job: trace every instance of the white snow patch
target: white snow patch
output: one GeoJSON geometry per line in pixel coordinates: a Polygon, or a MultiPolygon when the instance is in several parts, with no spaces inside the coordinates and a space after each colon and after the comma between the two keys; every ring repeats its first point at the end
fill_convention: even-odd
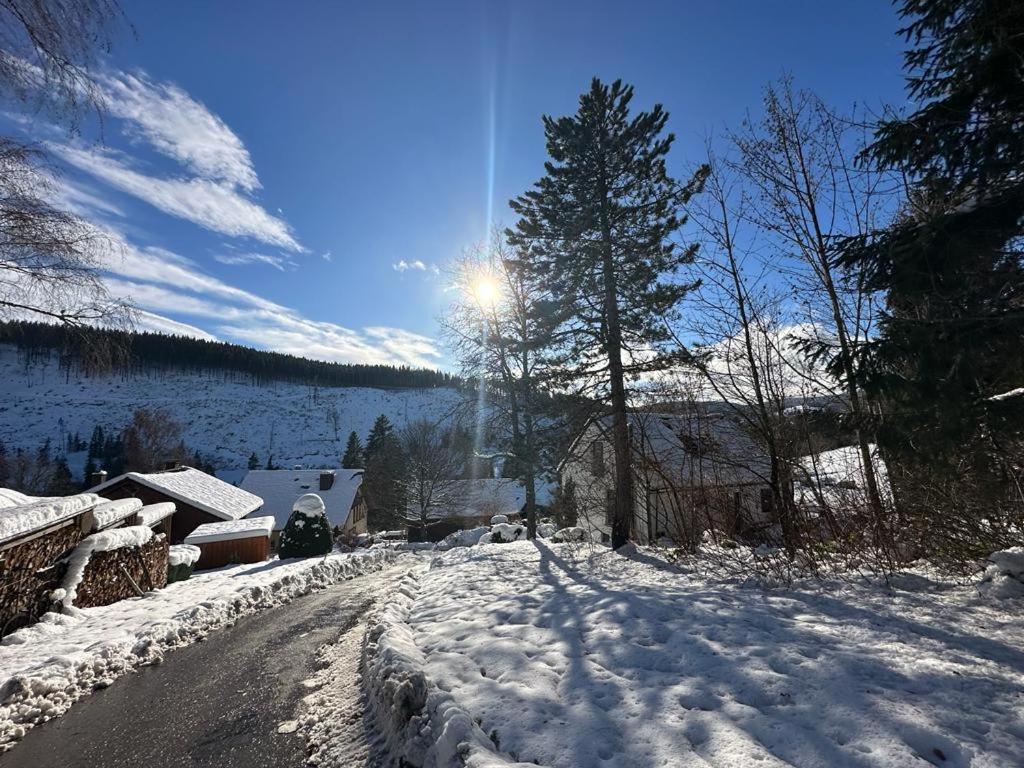
{"type": "Polygon", "coordinates": [[[987,557],[990,564],[982,577],[981,588],[983,592],[998,599],[1024,597],[1024,547],[1015,547],[1010,549],[996,552],[987,557]]]}
{"type": "Polygon", "coordinates": [[[490,525],[504,524],[508,523],[508,516],[503,514],[497,514],[490,518],[490,525]]]}
{"type": "Polygon", "coordinates": [[[84,493],[66,497],[30,497],[4,488],[3,498],[6,504],[0,506],[0,542],[6,541],[62,521],[85,511],[103,501],[100,497],[93,493],[84,493]]]}
{"type": "Polygon", "coordinates": [[[201,550],[198,546],[184,544],[173,545],[169,548],[168,563],[170,567],[175,567],[181,565],[194,565],[199,559],[201,555],[201,550]]]}
{"type": "Polygon", "coordinates": [[[110,501],[104,501],[96,506],[93,511],[94,519],[94,530],[100,530],[123,520],[141,510],[143,506],[142,501],[136,498],[126,498],[110,501]]]}
{"type": "MultiPolygon", "coordinates": [[[[680,573],[642,547],[626,558],[607,550],[534,541],[491,547],[456,548],[438,555],[384,606],[367,635],[366,685],[394,756],[417,766],[506,765],[514,759],[551,767],[772,766],[883,768],[936,765],[980,768],[1019,765],[1024,747],[1024,621],[1016,603],[996,605],[979,598],[973,587],[933,581],[912,573],[894,586],[815,582],[772,591],[680,573]]],[[[1018,568],[1020,552],[998,560],[1018,568]]]]}
{"type": "Polygon", "coordinates": [[[151,527],[157,523],[175,513],[176,509],[176,505],[172,502],[161,502],[159,503],[143,506],[139,512],[139,524],[146,525],[151,527]]]}
{"type": "Polygon", "coordinates": [[[292,510],[308,518],[316,518],[325,516],[326,512],[326,507],[321,497],[314,493],[307,493],[299,497],[293,504],[292,510]]]}
{"type": "Polygon", "coordinates": [[[487,527],[478,527],[474,528],[456,531],[448,535],[434,546],[433,548],[441,551],[456,547],[474,546],[479,542],[481,538],[489,532],[487,527]]]}

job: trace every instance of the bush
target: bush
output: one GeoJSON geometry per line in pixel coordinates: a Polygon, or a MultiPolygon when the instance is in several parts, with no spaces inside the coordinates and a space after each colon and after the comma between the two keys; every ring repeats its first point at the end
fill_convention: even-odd
{"type": "Polygon", "coordinates": [[[281,535],[279,549],[279,557],[283,559],[301,557],[309,557],[329,554],[333,545],[331,528],[327,518],[324,503],[317,494],[305,494],[296,501],[291,514],[281,535]]]}

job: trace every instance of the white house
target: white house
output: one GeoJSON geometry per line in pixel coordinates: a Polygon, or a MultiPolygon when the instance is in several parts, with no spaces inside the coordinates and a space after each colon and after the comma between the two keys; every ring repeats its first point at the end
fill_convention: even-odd
{"type": "Polygon", "coordinates": [[[302,469],[250,470],[243,479],[240,488],[264,499],[262,514],[274,516],[274,540],[275,544],[291,513],[294,502],[305,493],[316,493],[323,500],[331,527],[340,529],[345,533],[355,534],[366,532],[366,507],[361,490],[363,469],[338,468],[334,469],[302,469]]]}
{"type": "MultiPolygon", "coordinates": [[[[771,497],[766,484],[767,462],[758,445],[727,412],[717,412],[698,404],[685,415],[636,410],[627,414],[633,455],[634,516],[631,538],[643,544],[666,537],[682,544],[696,541],[704,530],[712,528],[730,536],[754,531],[771,524],[771,497]]],[[[591,419],[571,446],[558,470],[563,489],[571,482],[577,499],[581,526],[588,528],[594,540],[609,540],[614,496],[614,455],[611,437],[611,416],[591,419]]]]}

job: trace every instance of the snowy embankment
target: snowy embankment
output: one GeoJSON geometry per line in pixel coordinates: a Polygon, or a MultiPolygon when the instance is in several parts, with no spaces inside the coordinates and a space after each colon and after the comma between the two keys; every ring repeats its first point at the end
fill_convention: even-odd
{"type": "Polygon", "coordinates": [[[384,567],[394,561],[397,555],[388,549],[348,554],[332,554],[327,557],[246,564],[205,572],[146,595],[107,606],[76,611],[74,616],[47,613],[39,623],[11,634],[0,643],[0,751],[9,748],[32,726],[62,714],[78,699],[141,666],[159,663],[166,650],[192,643],[212,631],[229,625],[242,616],[280,605],[300,596],[384,567]]]}
{"type": "Polygon", "coordinates": [[[506,766],[516,760],[557,768],[586,765],[622,768],[685,765],[702,766],[905,767],[934,765],[988,768],[1024,765],[1024,600],[994,600],[973,588],[935,582],[911,573],[898,578],[895,586],[811,583],[771,591],[683,574],[642,550],[627,558],[584,545],[518,542],[452,549],[406,581],[400,594],[381,611],[366,638],[366,680],[379,721],[396,756],[423,766],[506,766]]]}

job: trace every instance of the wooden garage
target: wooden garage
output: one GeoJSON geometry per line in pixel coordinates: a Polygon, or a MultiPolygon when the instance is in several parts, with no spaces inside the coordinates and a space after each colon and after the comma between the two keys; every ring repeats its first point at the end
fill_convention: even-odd
{"type": "Polygon", "coordinates": [[[201,554],[195,567],[197,570],[221,567],[233,564],[262,562],[270,557],[270,540],[274,525],[274,516],[262,517],[204,524],[198,527],[186,538],[184,543],[199,547],[201,554]]]}

